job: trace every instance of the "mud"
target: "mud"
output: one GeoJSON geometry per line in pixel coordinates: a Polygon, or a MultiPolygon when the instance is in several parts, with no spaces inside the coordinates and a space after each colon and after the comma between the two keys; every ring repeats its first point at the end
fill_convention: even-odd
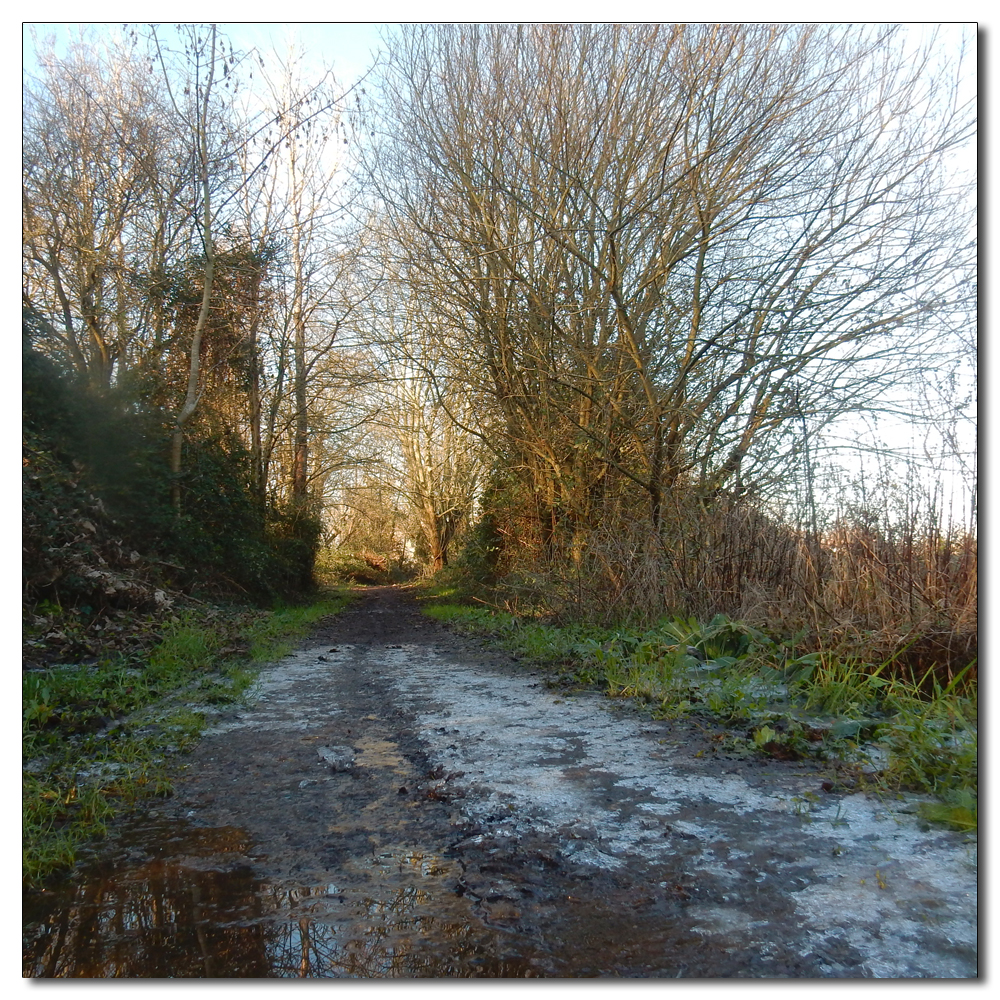
{"type": "Polygon", "coordinates": [[[402,588],[370,588],[296,653],[264,672],[254,708],[222,715],[187,759],[174,796],[121,828],[99,856],[60,887],[25,897],[24,975],[39,977],[503,977],[967,978],[977,976],[976,843],[963,835],[920,829],[913,797],[890,801],[823,790],[828,777],[814,765],[721,753],[720,732],[691,723],[653,722],[630,706],[590,693],[550,691],[544,675],[425,619],[402,588]]]}

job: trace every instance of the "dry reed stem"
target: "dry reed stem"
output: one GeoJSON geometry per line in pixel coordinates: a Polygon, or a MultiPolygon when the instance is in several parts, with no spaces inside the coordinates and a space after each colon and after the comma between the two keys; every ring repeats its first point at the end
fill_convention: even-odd
{"type": "Polygon", "coordinates": [[[620,507],[608,511],[580,545],[580,525],[576,525],[573,551],[553,545],[546,555],[526,542],[531,532],[520,532],[517,552],[508,552],[507,571],[535,576],[536,599],[561,616],[607,623],[625,620],[648,625],[666,615],[693,616],[706,621],[719,612],[743,620],[771,634],[809,630],[812,648],[834,649],[874,664],[895,658],[894,668],[914,674],[934,665],[945,674],[961,669],[977,655],[977,546],[975,536],[929,524],[872,526],[871,520],[842,518],[817,538],[779,522],[750,505],[702,505],[682,497],[673,504],[658,534],[643,517],[625,517],[620,507]]]}

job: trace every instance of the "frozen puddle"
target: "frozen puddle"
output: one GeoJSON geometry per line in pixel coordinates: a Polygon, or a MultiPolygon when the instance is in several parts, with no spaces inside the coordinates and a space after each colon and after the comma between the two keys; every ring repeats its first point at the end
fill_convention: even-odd
{"type": "Polygon", "coordinates": [[[955,833],[921,830],[906,801],[822,794],[815,770],[733,764],[666,741],[682,730],[621,711],[596,693],[555,696],[531,671],[484,663],[452,636],[435,644],[401,641],[429,626],[387,587],[371,600],[397,601],[377,617],[361,600],[330,625],[324,642],[316,641],[262,672],[254,706],[222,714],[189,756],[176,792],[122,832],[91,869],[27,900],[24,975],[35,977],[353,977],[971,978],[977,976],[977,873],[974,841],[955,833]]]}
{"type": "Polygon", "coordinates": [[[738,776],[713,773],[713,763],[667,747],[645,732],[644,720],[612,714],[607,700],[593,693],[558,699],[530,677],[500,676],[486,667],[453,664],[423,647],[411,647],[378,654],[402,701],[414,710],[424,739],[447,770],[464,771],[462,811],[471,820],[501,824],[515,837],[537,832],[552,836],[578,862],[613,870],[633,863],[668,863],[683,850],[688,868],[730,882],[740,907],[691,908],[692,930],[703,936],[767,937],[768,920],[755,919],[753,897],[765,887],[785,892],[793,903],[790,915],[809,949],[821,949],[828,940],[850,945],[865,956],[865,974],[875,977],[965,977],[977,975],[977,868],[975,847],[949,831],[921,831],[912,813],[913,801],[882,801],[868,795],[804,796],[778,786],[763,792],[738,776]]]}

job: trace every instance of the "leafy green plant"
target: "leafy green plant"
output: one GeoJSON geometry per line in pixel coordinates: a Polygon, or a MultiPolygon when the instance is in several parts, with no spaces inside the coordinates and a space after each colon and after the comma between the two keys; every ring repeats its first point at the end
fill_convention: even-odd
{"type": "Polygon", "coordinates": [[[100,837],[115,814],[152,795],[170,794],[169,759],[195,742],[205,727],[206,714],[199,706],[233,703],[243,699],[258,676],[253,663],[277,657],[294,637],[302,636],[320,618],[344,607],[346,596],[338,595],[305,607],[284,607],[271,613],[212,610],[180,616],[163,630],[160,640],[145,654],[134,653],[89,664],[65,664],[23,674],[24,703],[23,858],[25,879],[36,883],[53,871],[72,863],[81,844],[100,837]]]}
{"type": "Polygon", "coordinates": [[[745,623],[731,620],[725,614],[716,614],[705,627],[692,618],[685,619],[677,617],[660,620],[656,628],[663,634],[675,638],[678,643],[692,646],[702,651],[708,660],[739,660],[752,653],[776,648],[776,643],[759,630],[745,623]]]}
{"type": "Polygon", "coordinates": [[[754,743],[758,746],[762,746],[767,743],[774,741],[779,733],[766,724],[754,732],[753,737],[754,743]]]}
{"type": "MultiPolygon", "coordinates": [[[[559,627],[481,607],[436,603],[424,608],[433,617],[492,637],[504,647],[540,663],[554,664],[565,680],[599,686],[610,695],[635,698],[661,718],[701,713],[731,724],[750,722],[755,726],[746,745],[785,759],[813,756],[863,763],[874,753],[888,754],[889,765],[872,771],[866,779],[872,784],[945,794],[975,790],[978,749],[974,702],[966,695],[963,672],[941,689],[933,673],[909,683],[897,673],[886,677],[889,660],[870,667],[858,659],[823,651],[797,652],[804,633],[781,639],[768,637],[759,630],[717,614],[705,627],[692,618],[665,618],[650,630],[600,628],[578,624],[559,627]],[[703,653],[705,661],[686,652],[689,645],[703,653]]],[[[956,826],[975,816],[964,799],[955,807],[956,826]]]]}
{"type": "Polygon", "coordinates": [[[941,801],[936,803],[921,803],[918,807],[918,815],[929,823],[938,823],[962,831],[976,830],[978,823],[978,796],[973,789],[964,787],[945,791],[941,796],[941,801]]]}
{"type": "Polygon", "coordinates": [[[46,675],[28,675],[23,677],[23,726],[27,728],[44,726],[54,713],[53,695],[47,673],[46,675]]]}
{"type": "Polygon", "coordinates": [[[709,712],[727,721],[746,720],[767,711],[775,695],[774,689],[751,670],[724,669],[718,676],[708,680],[696,688],[696,695],[709,712]]]}

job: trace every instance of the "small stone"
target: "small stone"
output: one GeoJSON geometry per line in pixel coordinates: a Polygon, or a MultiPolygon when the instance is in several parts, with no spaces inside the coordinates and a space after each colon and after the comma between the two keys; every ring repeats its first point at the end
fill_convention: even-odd
{"type": "Polygon", "coordinates": [[[342,747],[327,747],[319,748],[318,753],[319,758],[330,766],[331,770],[338,772],[350,771],[354,767],[355,759],[353,747],[342,747]]]}

